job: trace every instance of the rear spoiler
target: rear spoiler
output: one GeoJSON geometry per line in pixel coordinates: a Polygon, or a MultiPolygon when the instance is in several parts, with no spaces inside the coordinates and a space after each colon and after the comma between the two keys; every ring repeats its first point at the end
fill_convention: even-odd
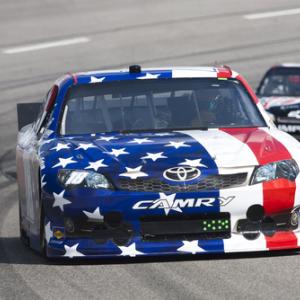
{"type": "Polygon", "coordinates": [[[39,113],[40,113],[42,105],[42,102],[35,102],[31,103],[18,103],[17,106],[18,129],[18,131],[25,126],[34,122],[37,118],[39,113]]]}

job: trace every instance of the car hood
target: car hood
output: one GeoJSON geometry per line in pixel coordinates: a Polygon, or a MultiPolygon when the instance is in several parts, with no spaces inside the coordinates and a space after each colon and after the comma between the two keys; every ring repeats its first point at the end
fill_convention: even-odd
{"type": "Polygon", "coordinates": [[[199,130],[165,133],[148,133],[104,135],[68,137],[55,139],[42,144],[40,151],[45,168],[54,172],[61,168],[82,169],[87,169],[101,172],[118,184],[120,179],[134,179],[145,177],[149,178],[153,177],[164,179],[163,175],[166,169],[181,166],[190,166],[199,169],[203,176],[221,173],[225,170],[235,169],[245,167],[252,167],[261,163],[265,163],[282,159],[288,159],[282,151],[282,145],[268,133],[267,129],[244,128],[236,129],[215,129],[203,131],[199,130]],[[61,159],[69,159],[65,165],[61,164],[61,159]],[[68,145],[61,149],[60,145],[68,145]]]}

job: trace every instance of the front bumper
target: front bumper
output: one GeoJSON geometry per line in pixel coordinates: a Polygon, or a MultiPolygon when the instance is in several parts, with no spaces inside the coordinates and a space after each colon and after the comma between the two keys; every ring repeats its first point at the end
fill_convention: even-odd
{"type": "Polygon", "coordinates": [[[44,193],[45,225],[50,226],[51,235],[47,244],[46,252],[49,257],[68,257],[85,256],[97,257],[120,256],[214,253],[292,249],[300,247],[299,209],[296,198],[291,208],[290,199],[284,199],[285,196],[290,198],[294,190],[294,186],[285,181],[274,181],[274,185],[269,183],[267,192],[283,196],[280,201],[274,197],[277,202],[273,209],[265,208],[264,197],[266,187],[261,184],[217,191],[190,193],[179,193],[174,196],[173,203],[168,202],[167,210],[164,202],[157,201],[171,195],[160,195],[156,193],[141,193],[86,190],[66,191],[64,198],[71,200],[70,204],[64,205],[63,211],[53,205],[52,195],[44,193]]]}

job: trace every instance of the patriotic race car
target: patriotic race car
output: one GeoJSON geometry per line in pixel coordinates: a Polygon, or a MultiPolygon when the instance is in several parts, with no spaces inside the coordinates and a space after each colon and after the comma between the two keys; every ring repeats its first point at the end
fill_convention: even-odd
{"type": "Polygon", "coordinates": [[[212,253],[293,249],[300,246],[299,214],[300,204],[300,179],[299,175],[300,145],[293,137],[277,129],[244,79],[228,67],[219,67],[141,69],[137,64],[126,70],[103,71],[71,74],[58,79],[48,93],[43,104],[18,104],[19,124],[20,129],[17,148],[17,167],[19,191],[21,239],[31,247],[49,257],[98,257],[212,253]],[[38,106],[42,107],[35,117],[38,106]]]}
{"type": "Polygon", "coordinates": [[[295,138],[300,139],[300,64],[283,64],[273,67],[267,71],[260,84],[257,91],[257,94],[264,107],[273,119],[278,128],[293,135],[295,138]]]}

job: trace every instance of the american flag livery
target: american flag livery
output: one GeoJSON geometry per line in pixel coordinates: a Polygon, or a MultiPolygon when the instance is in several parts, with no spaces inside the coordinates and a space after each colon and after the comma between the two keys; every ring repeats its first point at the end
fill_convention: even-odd
{"type": "MultiPolygon", "coordinates": [[[[226,67],[188,68],[176,68],[147,69],[137,73],[131,73],[126,70],[80,73],[65,76],[55,82],[57,89],[50,118],[40,136],[36,137],[31,126],[19,133],[17,152],[18,178],[21,214],[21,227],[32,248],[43,252],[49,257],[98,257],[214,253],[275,250],[296,248],[300,246],[300,232],[298,223],[300,203],[299,175],[294,179],[279,178],[251,185],[253,175],[259,167],[282,161],[292,161],[300,165],[300,144],[293,138],[275,127],[245,80],[237,73],[226,67]],[[144,132],[124,133],[116,132],[75,135],[62,135],[58,133],[66,94],[71,86],[97,84],[111,81],[154,80],[164,78],[234,78],[242,84],[257,106],[267,125],[260,128],[216,128],[204,130],[169,130],[162,132],[144,132]],[[58,179],[61,170],[82,170],[85,177],[88,172],[103,174],[112,184],[114,188],[94,189],[84,187],[72,188],[64,187],[58,179]],[[198,176],[188,181],[175,182],[169,178],[173,175],[184,176],[193,171],[198,176]],[[224,186],[213,181],[231,177],[237,182],[224,186]],[[195,228],[197,221],[202,224],[200,236],[195,228]],[[211,184],[210,188],[200,188],[201,182],[211,184]],[[185,224],[190,224],[192,231],[187,233],[185,224]],[[162,232],[161,236],[156,237],[157,230],[162,232]]],[[[44,115],[48,115],[46,102],[44,115]]],[[[76,181],[82,178],[72,178],[76,181]]]]}

